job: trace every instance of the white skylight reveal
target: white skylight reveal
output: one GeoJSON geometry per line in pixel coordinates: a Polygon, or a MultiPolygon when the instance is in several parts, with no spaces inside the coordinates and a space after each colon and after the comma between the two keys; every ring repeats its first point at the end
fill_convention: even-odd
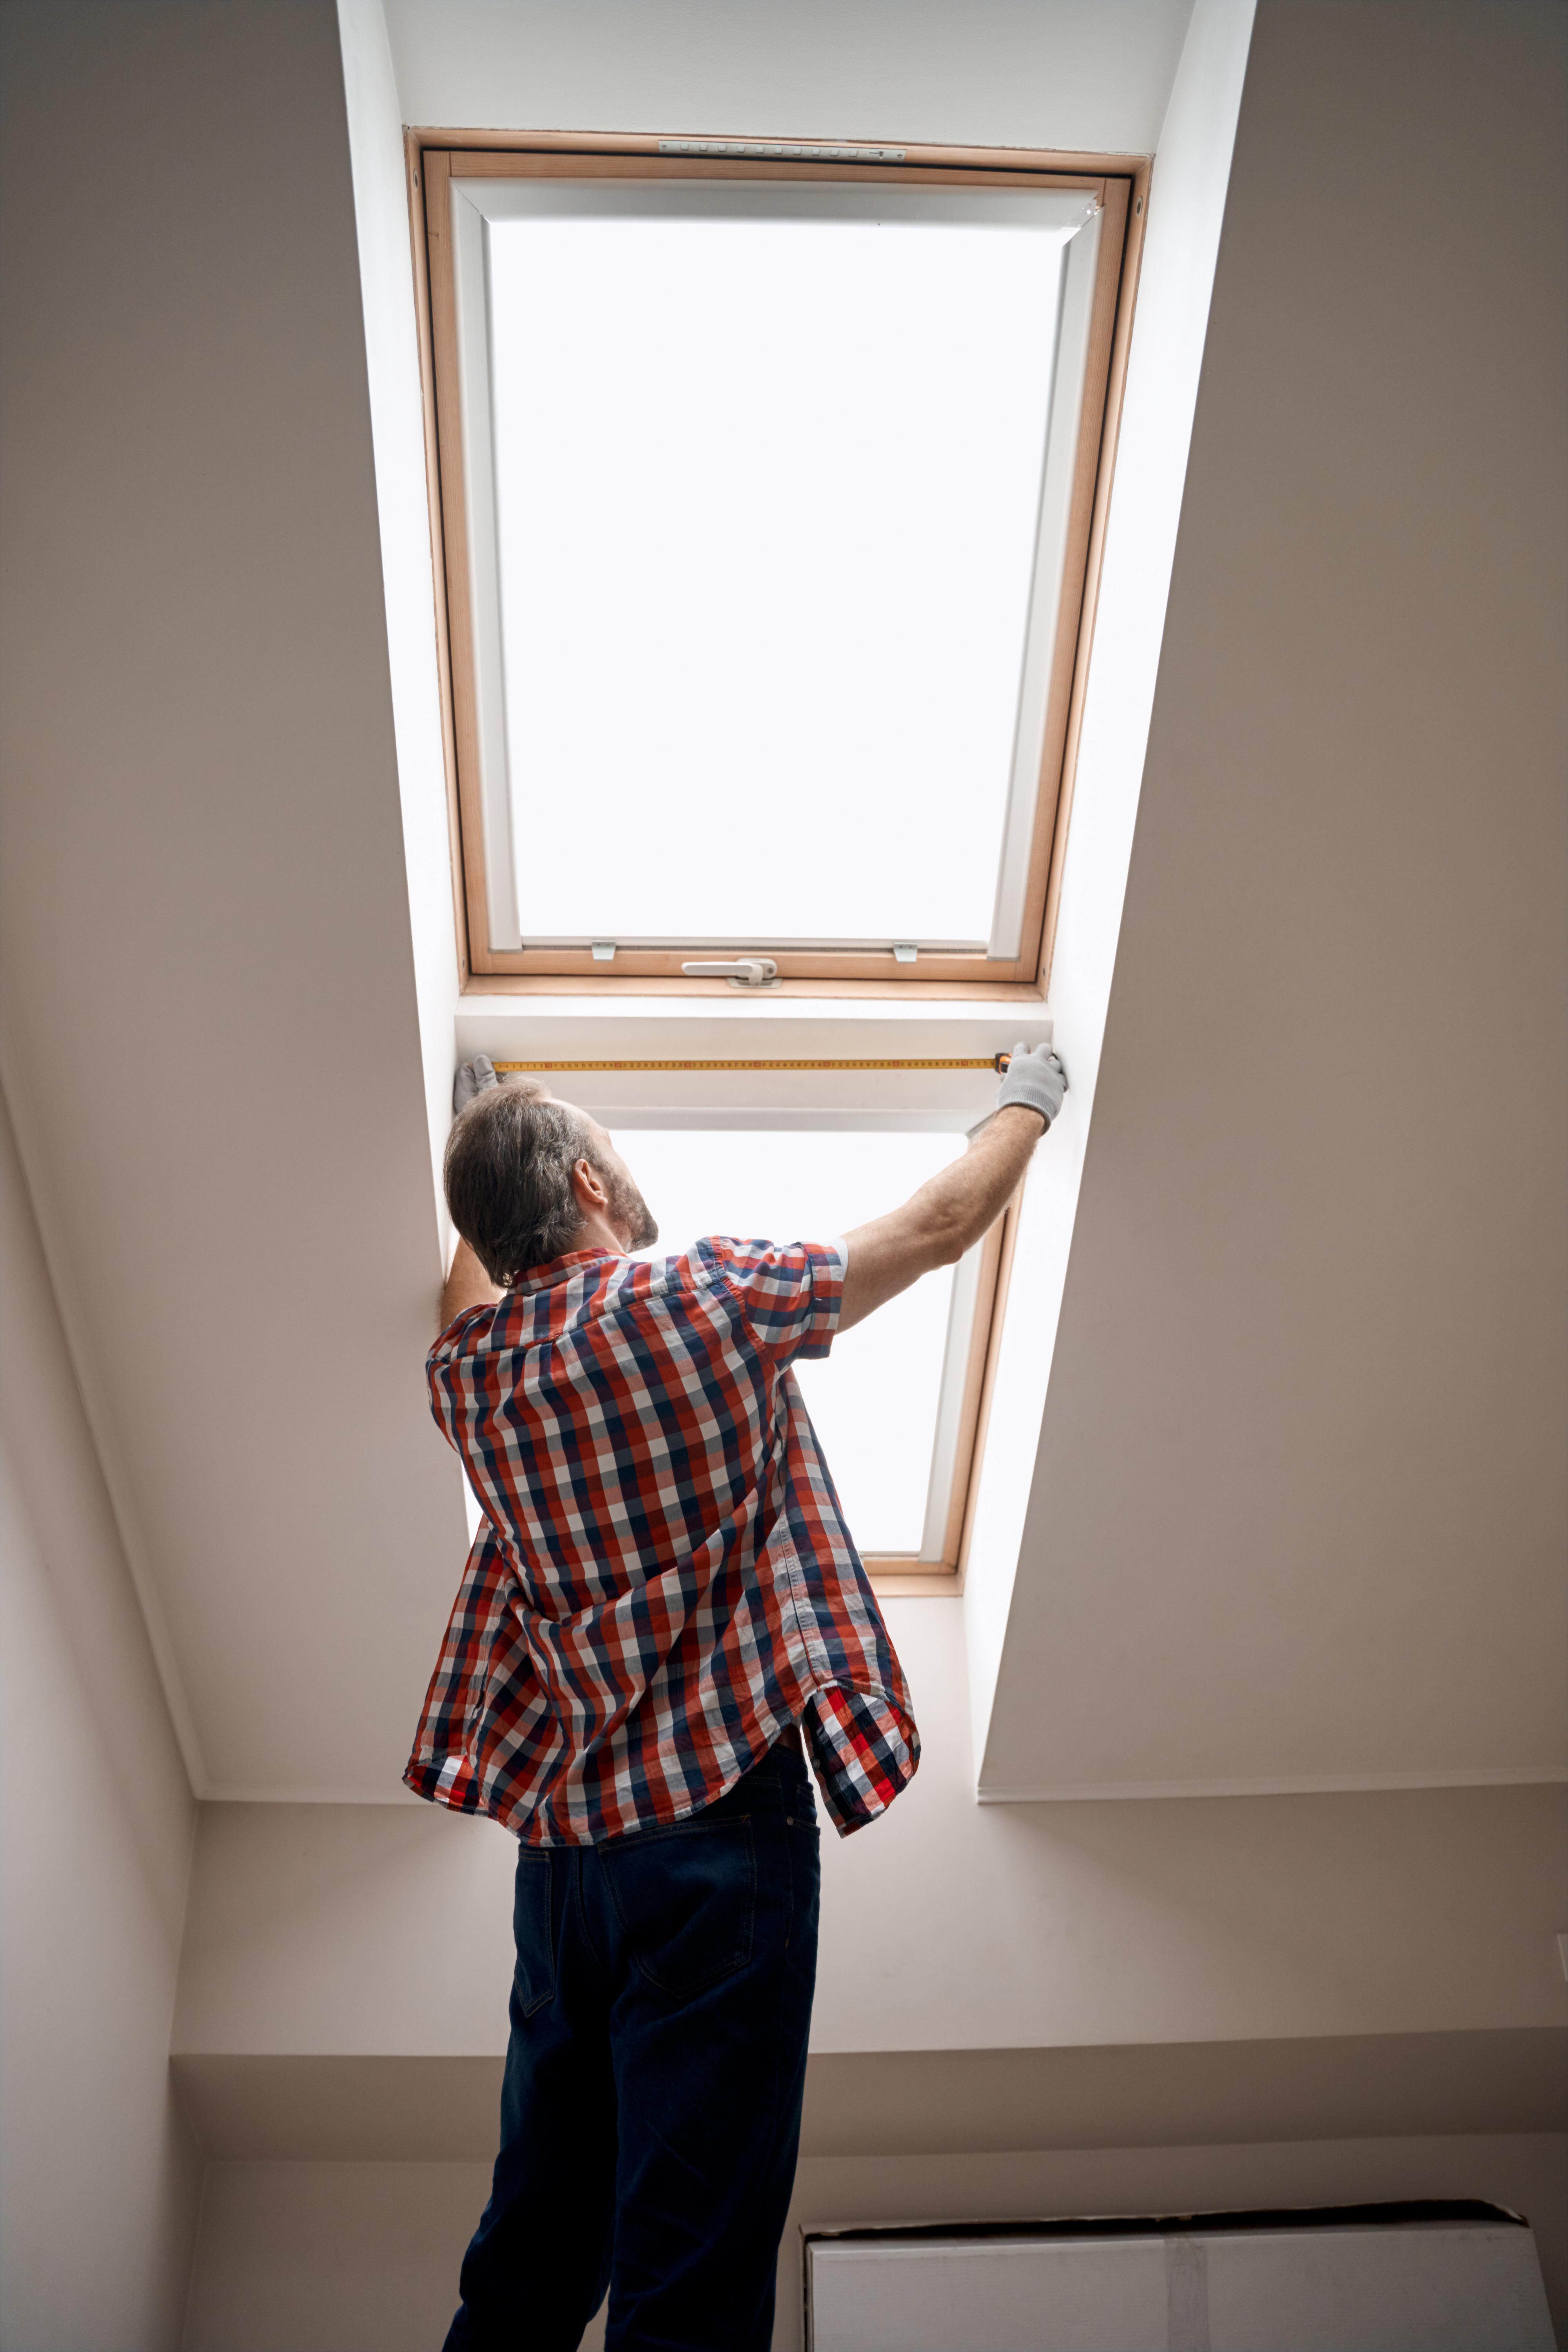
{"type": "MultiPolygon", "coordinates": [[[[944,1442],[967,1350],[973,1295],[966,1266],[933,1273],[836,1340],[826,1360],[797,1361],[797,1376],[857,1545],[862,1552],[940,1559],[952,1484],[952,1444],[944,1442]]],[[[711,1129],[675,1131],[615,1128],[616,1141],[660,1225],[660,1241],[647,1255],[676,1255],[702,1234],[828,1242],[896,1207],[963,1150],[963,1137],[949,1133],[884,1133],[711,1129]]]]}
{"type": "Polygon", "coordinates": [[[1100,215],[1083,191],[764,182],[453,179],[451,210],[472,611],[476,735],[490,949],[586,946],[917,949],[1018,956],[1083,387],[1100,215]]]}

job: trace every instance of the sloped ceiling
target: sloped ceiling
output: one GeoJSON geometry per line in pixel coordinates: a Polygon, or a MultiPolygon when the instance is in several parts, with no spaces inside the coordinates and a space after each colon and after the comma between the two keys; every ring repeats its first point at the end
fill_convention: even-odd
{"type": "MultiPolygon", "coordinates": [[[[1032,1518],[985,1772],[997,1786],[1419,1767],[1435,1752],[1505,1767],[1542,1755],[1560,1485],[1546,1439],[1563,1377],[1540,1301],[1561,1276],[1562,1097],[1545,1013],[1562,1003],[1551,702],[1536,667],[1562,584],[1545,551],[1561,481],[1540,422],[1550,348],[1521,329],[1562,277],[1538,246],[1551,149],[1528,110],[1533,67],[1509,53],[1510,119],[1482,126],[1511,187],[1504,273],[1494,209],[1457,205],[1421,241],[1406,196],[1456,138],[1454,78],[1483,93],[1497,57],[1485,12],[1384,4],[1263,13],[1240,141],[1248,200],[1227,232],[1151,765],[1032,1518]],[[1468,27],[1431,97],[1405,81],[1434,18],[1468,27]],[[1303,158],[1328,122],[1331,172],[1303,158]]],[[[393,745],[359,294],[334,12],[321,0],[210,6],[63,0],[6,14],[3,980],[6,1084],[118,1509],[205,1790],[386,1795],[393,1790],[466,1539],[456,1472],[426,1412],[420,1367],[437,1268],[393,745]]],[[[910,136],[1032,137],[1015,97],[1046,11],[986,9],[998,115],[906,123],[910,136]]],[[[834,11],[858,73],[898,9],[834,11]]],[[[516,10],[568,56],[568,24],[613,11],[516,10]]],[[[1160,103],[1145,55],[1135,68],[1142,121],[1160,103]]]]}
{"type": "MultiPolygon", "coordinates": [[[[466,1543],[459,1479],[426,1407],[421,1367],[438,1276],[395,762],[360,295],[336,13],[330,0],[237,0],[235,6],[68,0],[5,15],[5,763],[4,980],[6,1085],[107,1471],[198,1787],[206,1793],[393,1795],[466,1543]]],[[[678,56],[688,9],[507,8],[466,29],[573,67],[538,99],[615,121],[628,58],[678,56]]],[[[1135,11],[1109,51],[1079,6],[1061,18],[1090,61],[1096,137],[1152,136],[1188,11],[1163,4],[1135,11]]],[[[818,85],[852,51],[863,91],[882,40],[909,94],[942,90],[942,58],[896,38],[898,13],[864,5],[816,22],[818,85]]],[[[768,66],[767,12],[746,11],[757,42],[703,47],[710,101],[745,110],[768,66]]],[[[1039,10],[991,11],[983,87],[1009,91],[1039,34],[1039,10]]],[[[459,56],[458,11],[441,8],[425,25],[459,56]]]]}
{"type": "Polygon", "coordinates": [[[466,1541],[459,1484],[424,1402],[421,1362],[439,1268],[419,1065],[347,148],[334,11],[308,0],[259,5],[6,11],[4,982],[8,1091],[118,1508],[204,1788],[394,1790],[466,1541]]]}
{"type": "Polygon", "coordinates": [[[1560,1771],[1565,1762],[1565,1143],[1564,710],[1563,16],[1533,7],[1268,5],[1250,48],[1105,1047],[1023,1556],[982,1778],[991,1790],[1248,1786],[1560,1771]],[[1462,199],[1457,157],[1507,158],[1507,218],[1462,199]]]}

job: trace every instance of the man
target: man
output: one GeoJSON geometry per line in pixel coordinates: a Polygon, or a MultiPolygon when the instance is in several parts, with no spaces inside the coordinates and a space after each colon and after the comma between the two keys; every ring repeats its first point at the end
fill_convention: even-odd
{"type": "Polygon", "coordinates": [[[983,1236],[1016,1189],[1067,1087],[1055,1055],[1020,1046],[968,1151],[892,1213],[821,1244],[701,1239],[681,1257],[634,1261],[658,1232],[626,1165],[597,1122],[533,1081],[501,1085],[483,1057],[460,1071],[444,1179],[458,1242],[427,1367],[435,1415],[463,1460],[483,1514],[405,1778],[421,1796],[498,1819],[519,1837],[510,2032],[493,2192],[465,2258],[448,2352],[568,2352],[609,2288],[609,2352],[762,2352],[771,2343],[775,2261],[794,2179],[816,1958],[819,1861],[806,1748],[832,1823],[845,1835],[881,1813],[915,1772],[920,1748],[905,1684],[789,1368],[983,1236]]]}

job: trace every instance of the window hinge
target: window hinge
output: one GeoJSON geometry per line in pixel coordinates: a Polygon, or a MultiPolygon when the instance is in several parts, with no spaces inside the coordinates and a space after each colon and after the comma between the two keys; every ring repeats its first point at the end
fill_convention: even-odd
{"type": "Polygon", "coordinates": [[[906,943],[895,943],[892,950],[897,961],[902,964],[913,963],[917,961],[918,950],[917,945],[906,943]]]}
{"type": "Polygon", "coordinates": [[[616,950],[616,943],[607,941],[594,941],[590,943],[593,959],[596,961],[606,962],[614,960],[616,950]]]}
{"type": "Polygon", "coordinates": [[[732,986],[750,989],[778,987],[776,961],[769,958],[741,958],[729,960],[682,962],[681,971],[687,976],[696,978],[725,978],[732,986]]]}

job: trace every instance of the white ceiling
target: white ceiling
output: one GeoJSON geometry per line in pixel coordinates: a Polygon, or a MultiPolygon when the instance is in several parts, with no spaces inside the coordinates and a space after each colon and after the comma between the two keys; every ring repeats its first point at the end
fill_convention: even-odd
{"type": "MultiPolygon", "coordinates": [[[[1556,233],[1550,194],[1521,201],[1505,269],[1483,213],[1419,230],[1393,47],[1368,64],[1380,100],[1347,108],[1310,41],[1326,12],[1274,10],[1241,123],[1244,202],[1228,227],[1142,814],[1028,1538],[985,1771],[1001,1787],[1542,1764],[1554,1742],[1560,1481],[1563,1126],[1558,707],[1540,684],[1562,594],[1547,560],[1563,480],[1544,355],[1513,370],[1521,293],[1568,280],[1529,240],[1556,233]],[[1316,125],[1338,107],[1334,230],[1321,226],[1316,125]],[[1444,292],[1458,268],[1479,310],[1460,353],[1444,292]]],[[[465,1541],[458,1478],[426,1411],[420,1366],[437,1266],[340,68],[328,11],[188,11],[149,5],[62,46],[40,10],[12,30],[30,100],[6,146],[5,987],[7,1085],[113,1490],[212,1790],[384,1795],[395,1785],[465,1541]]],[[[415,6],[388,10],[406,111],[426,121],[534,121],[1148,148],[1161,119],[1186,8],[415,6]],[[482,111],[464,43],[481,21],[507,31],[482,111]]],[[[1513,176],[1553,169],[1552,142],[1510,124],[1513,176]]],[[[1479,79],[1460,57],[1437,96],[1479,79]]]]}

